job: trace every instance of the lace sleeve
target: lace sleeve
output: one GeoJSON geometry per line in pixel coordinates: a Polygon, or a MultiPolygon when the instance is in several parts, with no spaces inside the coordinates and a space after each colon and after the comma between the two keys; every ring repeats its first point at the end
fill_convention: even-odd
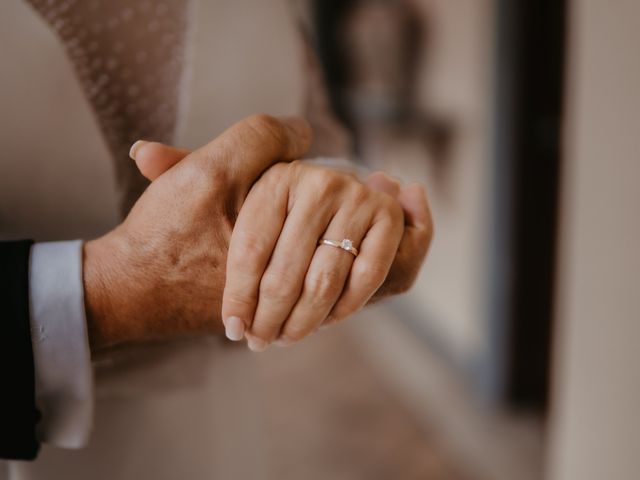
{"type": "Polygon", "coordinates": [[[58,35],[66,50],[88,100],[95,114],[115,163],[117,183],[119,187],[121,212],[124,216],[148,184],[128,157],[129,146],[137,139],[149,139],[169,143],[173,142],[177,120],[187,32],[189,0],[154,1],[146,0],[27,0],[58,35]]]}

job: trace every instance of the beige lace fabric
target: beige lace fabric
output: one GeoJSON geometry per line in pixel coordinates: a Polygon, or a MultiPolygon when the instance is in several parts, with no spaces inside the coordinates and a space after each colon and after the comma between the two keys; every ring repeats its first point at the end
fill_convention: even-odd
{"type": "Polygon", "coordinates": [[[126,214],[147,185],[147,181],[141,176],[128,156],[130,145],[138,139],[150,139],[173,144],[177,121],[187,33],[189,0],[152,1],[148,0],[27,0],[53,28],[65,47],[86,95],[96,115],[108,147],[115,162],[116,177],[120,192],[121,213],[126,214]]]}

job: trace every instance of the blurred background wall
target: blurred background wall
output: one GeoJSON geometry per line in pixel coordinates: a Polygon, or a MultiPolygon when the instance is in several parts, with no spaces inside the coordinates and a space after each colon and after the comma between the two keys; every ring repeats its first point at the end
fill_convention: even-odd
{"type": "Polygon", "coordinates": [[[633,1],[600,2],[596,0],[573,0],[571,8],[567,89],[567,121],[565,130],[561,235],[557,310],[558,332],[555,348],[553,413],[550,425],[548,479],[631,479],[640,476],[640,374],[638,368],[640,364],[640,289],[638,279],[640,268],[640,191],[637,182],[640,177],[640,156],[637,141],[640,135],[640,56],[636,53],[640,40],[640,3],[633,1]]]}
{"type": "Polygon", "coordinates": [[[353,39],[347,39],[347,45],[373,44],[378,31],[385,27],[392,31],[383,38],[403,36],[408,38],[394,49],[382,40],[371,56],[381,63],[378,70],[394,69],[393,61],[412,39],[406,33],[412,26],[411,20],[418,21],[416,36],[419,46],[410,58],[394,68],[406,70],[397,74],[415,78],[397,81],[404,93],[415,82],[408,106],[395,106],[398,110],[405,108],[406,112],[385,111],[384,102],[400,104],[399,94],[370,86],[364,82],[346,87],[361,145],[360,155],[370,167],[386,170],[407,182],[418,181],[427,185],[437,227],[427,270],[423,270],[415,289],[399,302],[416,327],[427,334],[449,360],[463,370],[471,369],[488,345],[485,313],[488,288],[486,252],[490,213],[491,157],[491,110],[493,102],[490,85],[493,61],[492,49],[495,7],[491,1],[460,2],[422,0],[411,3],[406,18],[398,14],[398,2],[373,2],[369,15],[361,14],[360,22],[377,21],[370,32],[357,33],[364,28],[352,19],[353,39]],[[441,145],[433,145],[431,130],[439,129],[441,145]]]}

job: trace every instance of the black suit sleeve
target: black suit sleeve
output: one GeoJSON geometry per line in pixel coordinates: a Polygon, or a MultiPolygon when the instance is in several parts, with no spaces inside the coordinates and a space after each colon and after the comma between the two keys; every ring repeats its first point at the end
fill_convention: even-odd
{"type": "Polygon", "coordinates": [[[40,416],[35,404],[35,386],[33,354],[31,340],[29,308],[29,254],[32,241],[18,241],[16,242],[0,242],[0,458],[29,460],[35,458],[39,449],[35,428],[40,416]]]}

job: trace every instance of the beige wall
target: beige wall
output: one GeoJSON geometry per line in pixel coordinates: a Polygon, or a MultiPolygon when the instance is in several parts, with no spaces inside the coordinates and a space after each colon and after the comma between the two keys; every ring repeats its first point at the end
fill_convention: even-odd
{"type": "Polygon", "coordinates": [[[0,121],[0,143],[2,150],[0,161],[0,238],[13,237],[34,238],[38,241],[94,237],[114,225],[117,221],[115,185],[109,155],[92,114],[82,95],[79,85],[63,50],[51,31],[24,1],[11,1],[0,4],[0,121]]]}
{"type": "Polygon", "coordinates": [[[274,115],[291,115],[301,113],[303,92],[302,55],[293,12],[288,8],[288,0],[196,0],[193,18],[195,40],[193,46],[187,91],[189,98],[186,114],[178,135],[180,143],[193,147],[202,145],[240,119],[257,112],[262,112],[274,115]]]}
{"type": "Polygon", "coordinates": [[[442,176],[437,175],[421,136],[391,133],[388,138],[376,138],[375,151],[365,156],[373,166],[389,171],[407,181],[421,181],[427,187],[437,230],[425,265],[413,290],[400,300],[410,307],[433,335],[460,364],[470,362],[486,348],[485,302],[488,284],[486,260],[490,196],[491,158],[489,154],[490,138],[492,50],[494,5],[488,0],[413,0],[430,33],[425,40],[419,61],[418,107],[445,119],[452,127],[451,149],[442,176]]]}
{"type": "MultiPolygon", "coordinates": [[[[439,178],[431,172],[423,179],[428,185],[436,226],[436,232],[427,264],[409,298],[431,315],[429,319],[432,329],[461,362],[470,362],[486,348],[485,301],[488,291],[486,259],[490,196],[491,159],[489,154],[490,136],[492,49],[494,8],[489,0],[462,1],[440,0],[422,0],[418,2],[430,17],[430,44],[422,65],[424,73],[420,90],[421,102],[425,107],[439,112],[453,123],[454,137],[446,178],[439,178]]],[[[412,158],[417,165],[427,163],[424,158],[412,158]]],[[[417,179],[412,176],[407,176],[409,182],[417,179]]],[[[396,158],[404,152],[394,152],[396,158]]]]}
{"type": "Polygon", "coordinates": [[[568,117],[565,140],[566,158],[564,172],[561,252],[555,360],[554,402],[548,470],[551,480],[640,479],[640,187],[640,33],[640,2],[633,0],[575,0],[571,3],[570,30],[570,65],[568,83],[568,117]]]}

